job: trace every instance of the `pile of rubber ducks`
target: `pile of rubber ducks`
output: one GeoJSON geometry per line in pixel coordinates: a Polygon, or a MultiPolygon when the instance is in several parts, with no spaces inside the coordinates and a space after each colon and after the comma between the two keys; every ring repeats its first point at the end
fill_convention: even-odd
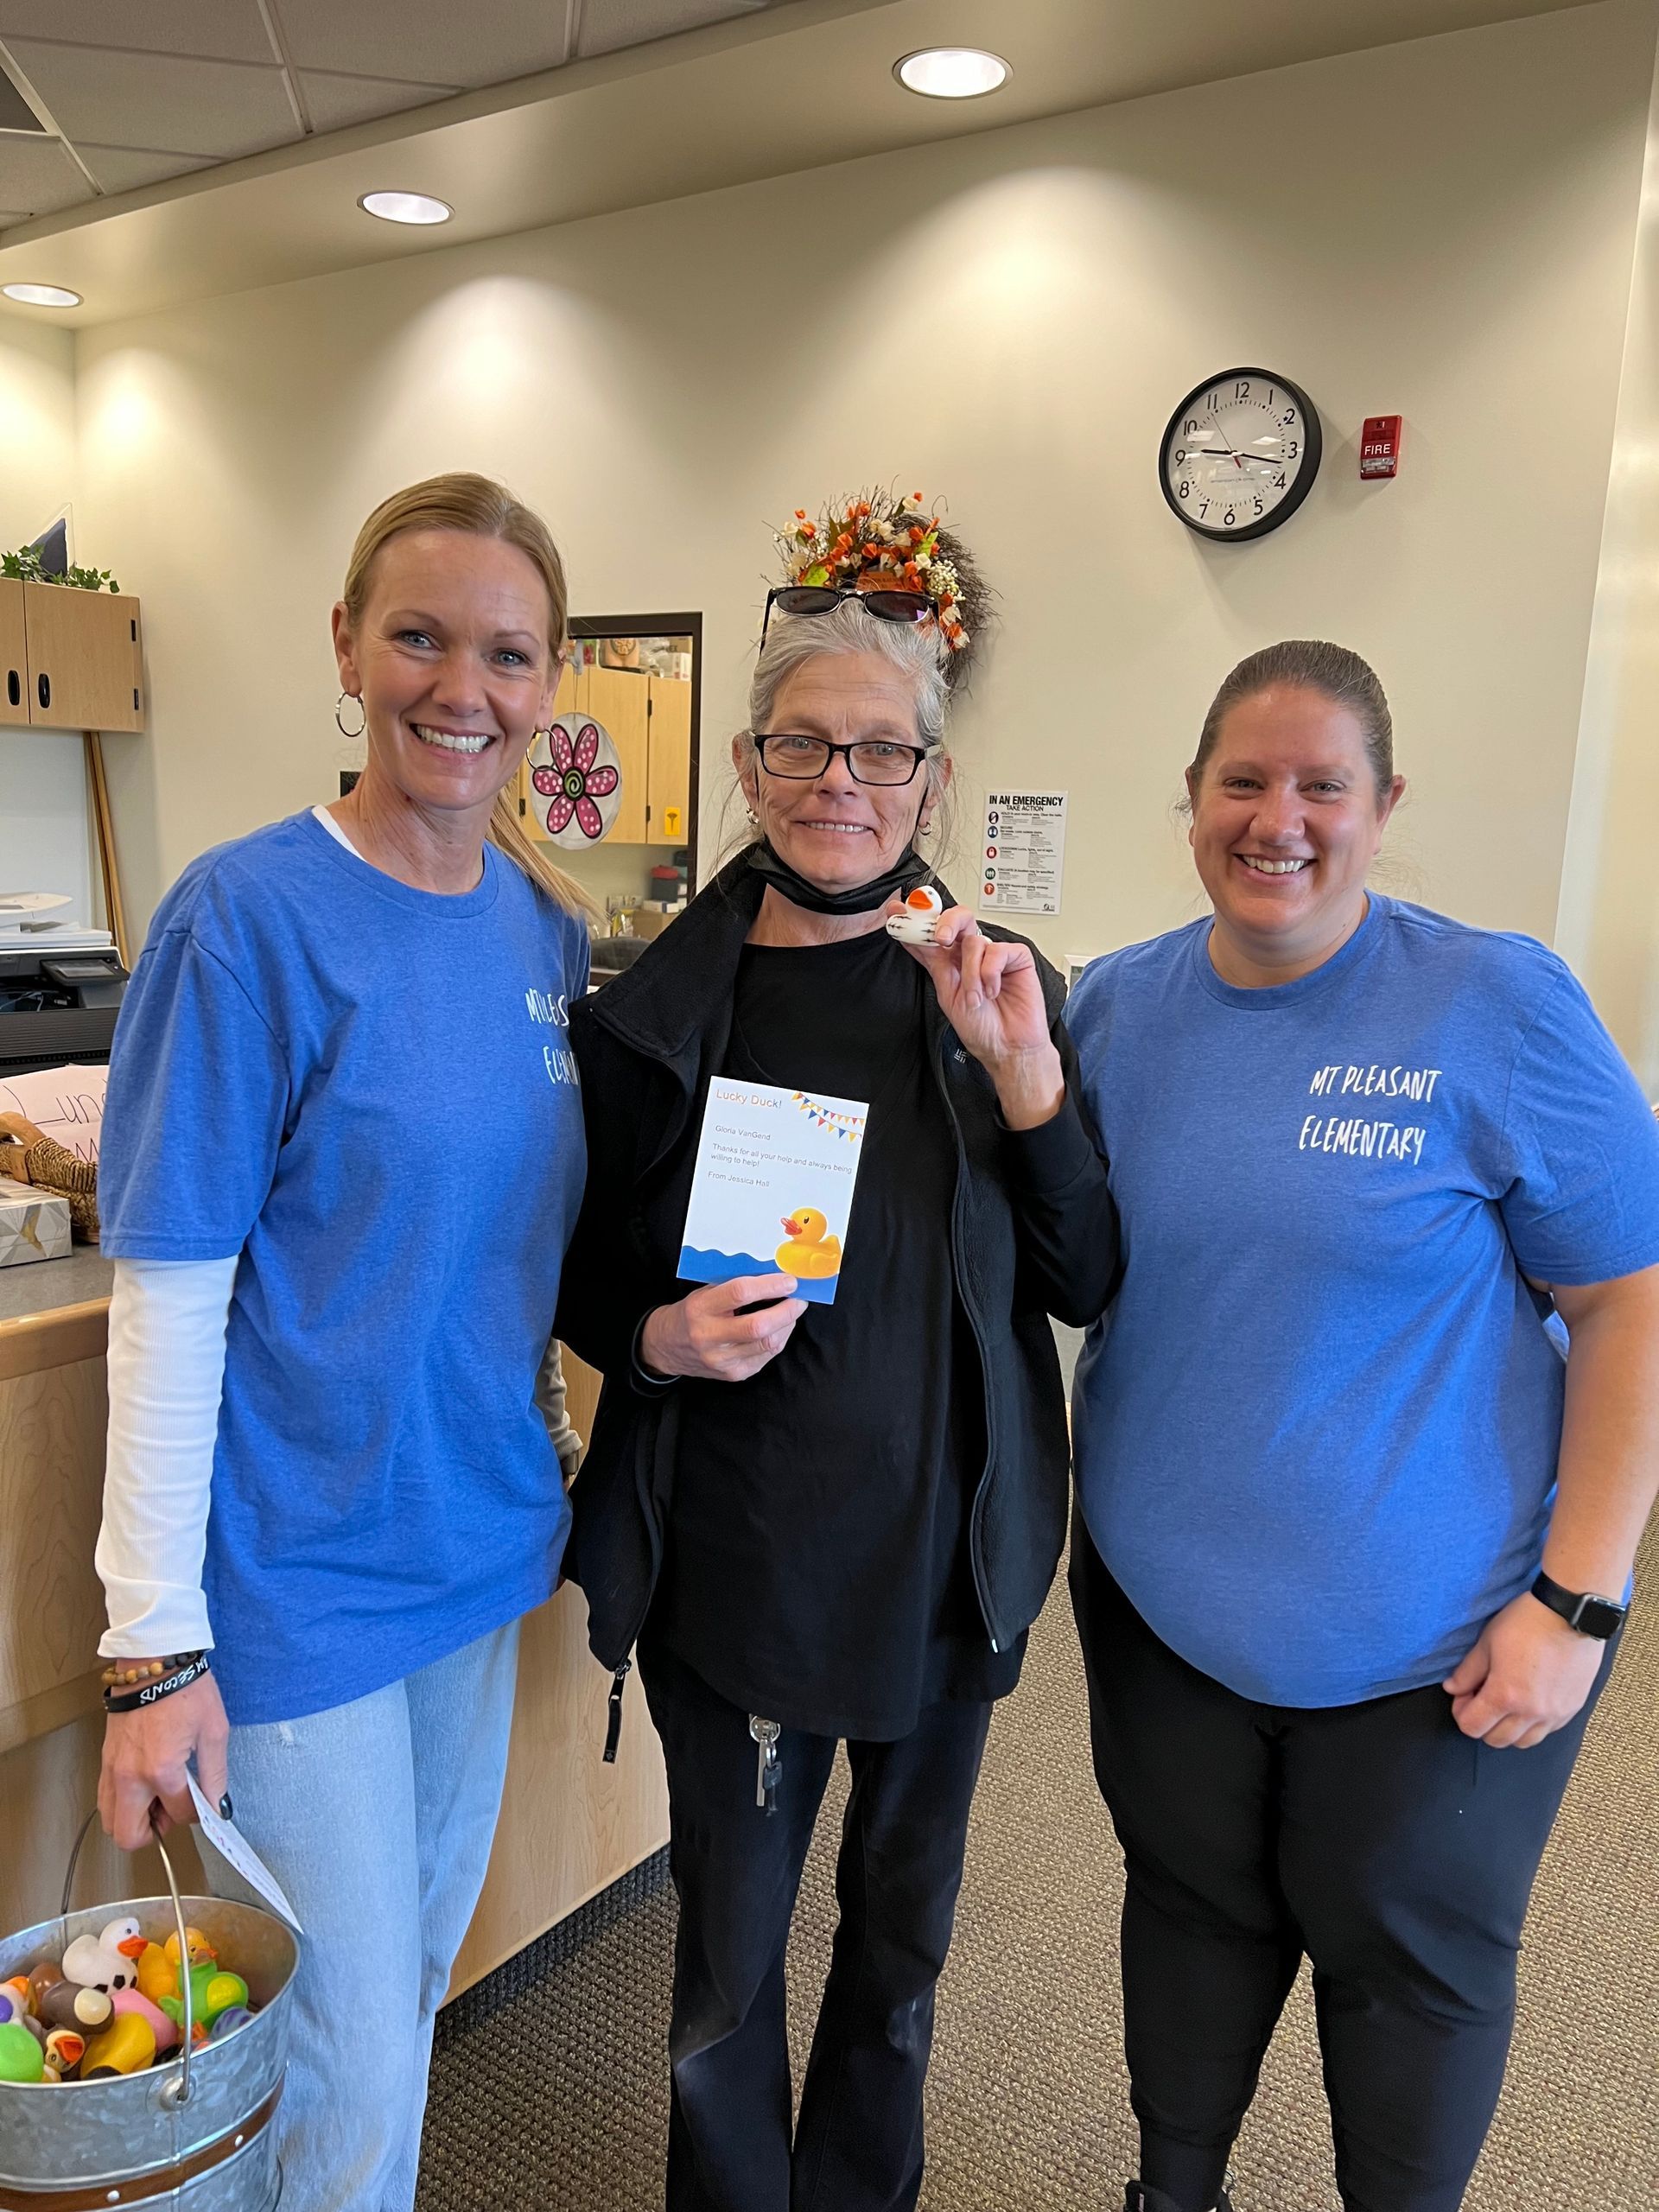
{"type": "Polygon", "coordinates": [[[241,1976],[221,1967],[211,1943],[194,1928],[187,1929],[188,1960],[182,1969],[177,1932],[161,1945],[145,1939],[135,1917],[111,1920],[95,1936],[81,1936],[69,1944],[60,1961],[45,1961],[0,1984],[0,2082],[47,2083],[118,2076],[143,2071],[179,2047],[185,2018],[181,1971],[189,1974],[193,2047],[225,2039],[253,2016],[248,1986],[241,1976]]]}

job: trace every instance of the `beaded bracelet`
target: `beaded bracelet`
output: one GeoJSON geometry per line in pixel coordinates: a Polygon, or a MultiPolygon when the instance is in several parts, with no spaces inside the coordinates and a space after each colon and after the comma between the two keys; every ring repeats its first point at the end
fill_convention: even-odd
{"type": "Polygon", "coordinates": [[[200,1656],[198,1651],[175,1654],[166,1658],[148,1661],[130,1668],[122,1666],[118,1661],[105,1669],[100,1676],[105,1689],[125,1690],[153,1680],[158,1680],[175,1669],[188,1663],[200,1656]]]}
{"type": "Polygon", "coordinates": [[[143,1709],[187,1688],[212,1671],[207,1650],[186,1656],[177,1670],[158,1680],[149,1680],[137,1688],[118,1694],[107,1688],[103,1694],[106,1713],[123,1714],[143,1709]]]}

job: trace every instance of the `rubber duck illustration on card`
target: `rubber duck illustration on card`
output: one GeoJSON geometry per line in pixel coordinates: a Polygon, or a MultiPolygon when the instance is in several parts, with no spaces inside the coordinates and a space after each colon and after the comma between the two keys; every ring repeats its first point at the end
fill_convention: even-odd
{"type": "Polygon", "coordinates": [[[809,1303],[833,1304],[842,1276],[860,1151],[871,1109],[868,1102],[717,1076],[709,1084],[677,1271],[681,1280],[717,1284],[781,1270],[794,1279],[794,1295],[809,1303]]]}
{"type": "Polygon", "coordinates": [[[804,1280],[822,1280],[838,1274],[841,1264],[841,1248],[839,1237],[827,1234],[828,1224],[824,1214],[812,1207],[803,1207],[780,1221],[789,1240],[779,1246],[775,1257],[779,1267],[785,1272],[804,1280]]]}

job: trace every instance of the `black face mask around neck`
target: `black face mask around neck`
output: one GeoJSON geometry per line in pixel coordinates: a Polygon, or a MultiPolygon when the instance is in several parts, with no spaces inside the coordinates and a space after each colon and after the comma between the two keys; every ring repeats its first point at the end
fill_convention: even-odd
{"type": "Polygon", "coordinates": [[[810,912],[826,916],[849,916],[874,911],[895,894],[904,896],[934,874],[931,864],[910,847],[892,869],[869,882],[837,892],[824,892],[804,878],[777,855],[768,842],[760,842],[751,849],[748,857],[751,868],[791,904],[810,912]]]}

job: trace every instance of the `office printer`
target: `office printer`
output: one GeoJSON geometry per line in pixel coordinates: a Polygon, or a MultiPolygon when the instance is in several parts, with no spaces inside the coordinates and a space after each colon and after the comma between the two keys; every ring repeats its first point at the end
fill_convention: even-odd
{"type": "Polygon", "coordinates": [[[0,1077],[75,1064],[107,1064],[117,1017],[129,974],[115,951],[41,949],[0,950],[0,1077]]]}

